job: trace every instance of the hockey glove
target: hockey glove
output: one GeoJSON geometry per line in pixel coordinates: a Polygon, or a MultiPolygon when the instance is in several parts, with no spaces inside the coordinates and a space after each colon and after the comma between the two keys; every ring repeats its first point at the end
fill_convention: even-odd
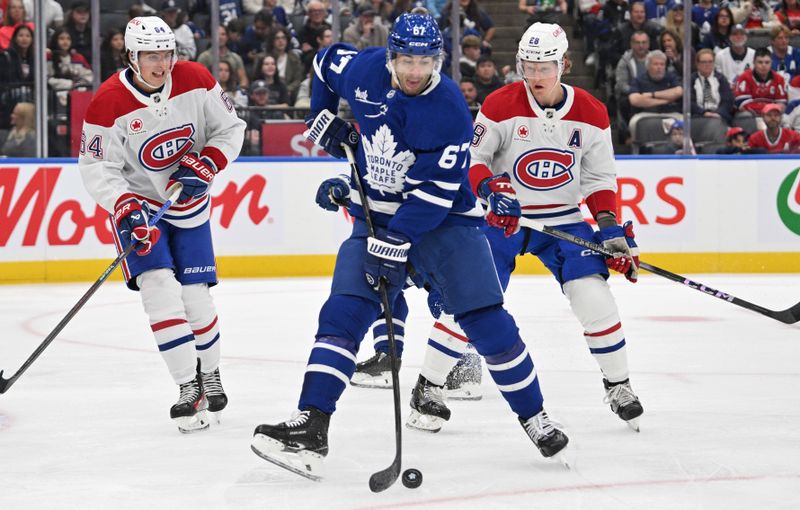
{"type": "Polygon", "coordinates": [[[181,157],[178,169],[172,173],[168,182],[166,189],[170,189],[176,182],[180,182],[184,187],[178,199],[177,203],[182,204],[202,196],[207,193],[210,185],[217,172],[216,166],[210,158],[206,157],[202,157],[196,152],[188,152],[181,157]]]}
{"type": "Polygon", "coordinates": [[[508,173],[487,178],[480,182],[477,189],[479,196],[489,203],[489,211],[487,218],[488,225],[503,229],[505,237],[509,237],[519,231],[519,221],[521,214],[521,207],[519,202],[516,198],[516,193],[512,186],[508,173]]]}
{"type": "Polygon", "coordinates": [[[614,253],[614,257],[606,258],[606,265],[612,270],[623,273],[630,282],[635,283],[638,279],[639,255],[639,250],[637,245],[634,240],[633,226],[631,221],[626,221],[623,226],[616,225],[603,227],[599,231],[595,233],[595,239],[600,243],[608,250],[614,253]]]}
{"type": "Polygon", "coordinates": [[[402,287],[406,281],[406,261],[411,245],[410,241],[404,235],[389,231],[379,231],[376,236],[367,238],[367,253],[364,263],[364,269],[367,282],[373,289],[378,290],[381,279],[385,281],[389,288],[402,287]]]}
{"type": "Polygon", "coordinates": [[[359,140],[359,134],[351,124],[341,119],[327,109],[321,111],[315,117],[313,113],[305,118],[305,122],[309,129],[303,133],[305,137],[317,145],[321,147],[332,156],[341,159],[347,158],[342,146],[346,144],[355,152],[358,146],[359,140]]]}
{"type": "Polygon", "coordinates": [[[136,252],[139,256],[145,256],[149,254],[152,248],[157,242],[160,236],[160,230],[155,226],[148,226],[148,215],[146,211],[146,207],[143,209],[139,201],[132,197],[122,196],[115,206],[114,221],[121,238],[129,239],[142,245],[136,252]]]}
{"type": "Polygon", "coordinates": [[[347,207],[350,205],[350,192],[351,192],[349,176],[342,174],[336,177],[327,179],[321,183],[317,191],[316,198],[316,203],[324,210],[336,212],[340,206],[347,207]]]}

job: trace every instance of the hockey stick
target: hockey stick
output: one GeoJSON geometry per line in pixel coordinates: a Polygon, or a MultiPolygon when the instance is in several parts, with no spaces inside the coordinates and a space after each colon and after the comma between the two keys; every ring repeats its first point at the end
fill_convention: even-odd
{"type": "MultiPolygon", "coordinates": [[[[640,260],[639,267],[657,275],[665,278],[724,301],[761,314],[786,324],[794,324],[800,321],[800,302],[787,309],[779,311],[770,310],[687,278],[640,260]]],[[[612,253],[601,245],[545,225],[537,221],[523,217],[520,220],[520,225],[578,245],[592,250],[606,257],[613,257],[612,253]]]]}
{"type": "MultiPolygon", "coordinates": [[[[372,492],[381,492],[389,488],[399,478],[401,467],[402,439],[402,432],[400,408],[399,375],[397,365],[397,357],[392,312],[389,300],[389,295],[385,280],[382,278],[379,282],[379,291],[384,311],[384,315],[387,328],[392,379],[396,442],[396,454],[392,463],[388,468],[372,474],[369,480],[369,487],[372,492]]],[[[356,182],[361,203],[370,236],[375,236],[375,231],[362,178],[357,167],[355,159],[350,147],[342,144],[356,182]]]]}
{"type": "MultiPolygon", "coordinates": [[[[117,257],[62,319],[13,376],[8,379],[1,377],[4,371],[0,370],[0,394],[5,393],[35,361],[99,288],[122,261],[131,253],[138,243],[131,242],[117,257]]],[[[151,218],[149,222],[150,227],[156,224],[179,196],[183,186],[178,183],[172,187],[168,200],[163,205],[151,218]]]]}

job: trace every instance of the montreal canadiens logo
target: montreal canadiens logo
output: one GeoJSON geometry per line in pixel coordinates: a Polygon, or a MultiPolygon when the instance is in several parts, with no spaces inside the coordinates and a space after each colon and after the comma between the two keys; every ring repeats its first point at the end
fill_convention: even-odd
{"type": "Polygon", "coordinates": [[[514,165],[514,173],[517,180],[524,186],[533,190],[550,190],[564,186],[571,182],[574,178],[571,170],[575,162],[574,152],[549,148],[540,148],[525,152],[517,159],[514,165]]]}
{"type": "Polygon", "coordinates": [[[147,169],[153,171],[160,171],[168,168],[177,163],[180,158],[194,146],[193,136],[195,132],[195,127],[191,124],[187,124],[182,126],[164,131],[157,134],[148,139],[142,146],[139,152],[139,162],[147,169]]]}

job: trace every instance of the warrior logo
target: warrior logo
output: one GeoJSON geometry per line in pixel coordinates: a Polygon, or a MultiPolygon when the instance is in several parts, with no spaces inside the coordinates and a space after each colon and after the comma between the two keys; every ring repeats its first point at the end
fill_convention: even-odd
{"type": "Polygon", "coordinates": [[[363,144],[367,166],[367,182],[370,187],[382,193],[399,193],[403,190],[406,172],[414,164],[416,157],[411,151],[407,150],[396,152],[397,144],[389,127],[384,124],[371,136],[371,140],[365,135],[363,139],[363,144]]]}
{"type": "Polygon", "coordinates": [[[797,168],[788,175],[781,184],[778,191],[777,200],[777,206],[779,215],[782,221],[787,228],[796,234],[800,236],[800,168],[797,168]]]}
{"type": "Polygon", "coordinates": [[[139,160],[143,167],[152,171],[160,171],[169,168],[178,162],[180,158],[194,146],[194,141],[193,136],[195,132],[195,127],[191,124],[185,124],[185,125],[158,133],[147,140],[142,146],[139,152],[139,160]]]}
{"type": "Polygon", "coordinates": [[[532,190],[541,191],[556,189],[572,182],[574,178],[571,170],[575,162],[574,152],[549,148],[540,148],[523,153],[516,161],[514,165],[514,174],[517,180],[524,186],[532,190]]]}

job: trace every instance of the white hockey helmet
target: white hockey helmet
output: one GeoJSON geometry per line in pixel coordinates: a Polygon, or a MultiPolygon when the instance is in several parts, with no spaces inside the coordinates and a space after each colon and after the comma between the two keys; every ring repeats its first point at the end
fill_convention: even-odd
{"type": "Polygon", "coordinates": [[[544,62],[555,61],[558,65],[559,80],[564,70],[564,56],[568,49],[568,38],[563,28],[556,24],[543,23],[537,22],[530,26],[524,33],[520,41],[516,58],[518,73],[523,76],[521,63],[525,61],[532,62],[544,62]]]}
{"type": "Polygon", "coordinates": [[[142,51],[173,51],[172,64],[177,59],[176,50],[176,41],[173,31],[164,20],[155,16],[133,17],[127,24],[124,38],[126,51],[129,51],[129,57],[132,69],[141,78],[138,62],[138,54],[142,51]]]}

